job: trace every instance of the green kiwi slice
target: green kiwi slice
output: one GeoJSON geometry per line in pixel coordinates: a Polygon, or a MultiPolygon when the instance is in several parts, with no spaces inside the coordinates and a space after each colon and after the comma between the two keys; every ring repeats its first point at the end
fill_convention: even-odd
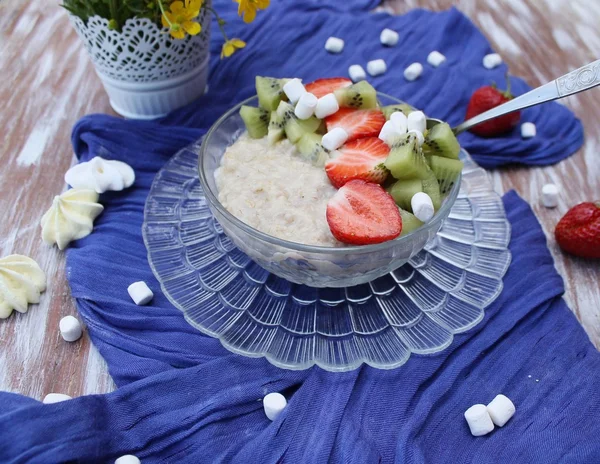
{"type": "Polygon", "coordinates": [[[277,111],[272,111],[270,114],[270,119],[269,121],[267,138],[269,145],[273,145],[285,137],[284,125],[284,121],[283,117],[279,115],[277,111]]]}
{"type": "Polygon", "coordinates": [[[407,211],[412,212],[411,201],[412,197],[417,193],[423,191],[421,179],[406,179],[404,180],[399,180],[388,189],[388,191],[398,206],[407,211]]]}
{"type": "Polygon", "coordinates": [[[435,175],[439,183],[440,193],[443,195],[447,194],[452,188],[463,168],[463,164],[461,161],[433,155],[430,159],[430,163],[431,169],[435,175]]]}
{"type": "Polygon", "coordinates": [[[283,85],[289,81],[289,79],[281,79],[269,77],[256,76],[255,81],[255,85],[260,107],[268,111],[274,111],[278,108],[279,103],[285,96],[283,89],[283,85]]]}
{"type": "Polygon", "coordinates": [[[384,163],[394,178],[399,179],[417,178],[422,179],[427,177],[429,169],[415,135],[409,133],[399,137],[392,145],[390,153],[384,163]]]}
{"type": "Polygon", "coordinates": [[[366,81],[361,81],[348,87],[341,88],[334,91],[334,94],[338,102],[341,107],[360,108],[364,109],[375,108],[377,107],[377,98],[376,91],[371,84],[366,81]]]}
{"type": "Polygon", "coordinates": [[[399,104],[395,105],[390,105],[382,107],[381,110],[388,121],[392,113],[397,112],[403,112],[407,116],[412,112],[418,110],[410,105],[406,104],[399,104]]]}
{"type": "Polygon", "coordinates": [[[423,222],[416,218],[412,213],[402,209],[403,208],[399,208],[402,221],[402,227],[401,236],[406,235],[422,226],[423,222]]]}
{"type": "Polygon", "coordinates": [[[269,112],[263,109],[244,105],[241,108],[239,113],[243,120],[247,130],[251,138],[258,139],[267,135],[270,115],[269,112]]]}
{"type": "Polygon", "coordinates": [[[321,135],[314,133],[307,133],[302,135],[296,144],[296,147],[302,158],[319,167],[323,167],[329,158],[329,151],[324,148],[321,143],[322,137],[321,135]]]}
{"type": "Polygon", "coordinates": [[[422,188],[424,193],[428,194],[432,201],[435,211],[439,209],[441,205],[441,197],[439,184],[437,179],[433,171],[429,171],[428,176],[422,180],[422,188]]]}
{"type": "Polygon", "coordinates": [[[425,139],[423,147],[424,153],[457,160],[459,159],[460,146],[450,126],[446,123],[440,123],[428,130],[425,139]]]}
{"type": "Polygon", "coordinates": [[[296,143],[305,133],[315,133],[321,124],[320,120],[314,117],[312,117],[306,120],[301,120],[296,117],[294,113],[294,107],[287,102],[281,101],[277,109],[278,116],[282,118],[282,122],[284,126],[284,130],[287,137],[292,143],[296,143]]]}

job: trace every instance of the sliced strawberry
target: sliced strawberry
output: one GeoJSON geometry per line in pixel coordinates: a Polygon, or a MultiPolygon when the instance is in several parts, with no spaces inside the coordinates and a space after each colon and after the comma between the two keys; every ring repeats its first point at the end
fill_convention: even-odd
{"type": "Polygon", "coordinates": [[[349,134],[348,141],[366,137],[377,137],[386,121],[385,117],[381,110],[377,109],[363,109],[341,108],[335,113],[325,119],[327,130],[328,132],[337,127],[343,128],[349,134]]]}
{"type": "Polygon", "coordinates": [[[342,146],[337,152],[337,156],[327,162],[325,166],[326,172],[332,184],[337,188],[341,187],[350,180],[359,179],[378,184],[382,183],[387,179],[388,172],[383,164],[389,153],[390,149],[388,145],[377,137],[368,137],[349,142],[342,146]]]}
{"type": "Polygon", "coordinates": [[[326,215],[331,232],[336,239],[346,244],[364,245],[384,242],[398,237],[402,230],[402,221],[399,210],[390,194],[385,191],[381,186],[361,180],[352,180],[343,186],[328,202],[326,215]]]}
{"type": "Polygon", "coordinates": [[[347,78],[337,77],[335,78],[326,78],[318,79],[310,83],[305,86],[306,91],[313,94],[318,98],[320,98],[340,88],[348,87],[348,86],[352,85],[352,81],[347,78]]]}

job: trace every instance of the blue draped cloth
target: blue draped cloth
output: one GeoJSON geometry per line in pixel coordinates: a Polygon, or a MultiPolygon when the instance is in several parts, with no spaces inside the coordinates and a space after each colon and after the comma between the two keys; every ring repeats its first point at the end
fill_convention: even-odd
{"type": "MultiPolygon", "coordinates": [[[[243,28],[230,2],[215,2],[227,21],[232,35],[248,41],[249,47],[223,63],[217,59],[221,43],[216,33],[212,43],[213,58],[209,94],[162,120],[151,122],[126,121],[102,115],[86,116],[73,130],[74,151],[83,162],[97,156],[125,161],[136,170],[136,185],[125,191],[101,195],[106,211],[97,219],[94,233],[74,243],[67,253],[67,273],[76,306],[119,389],[111,394],[86,396],[49,406],[13,393],[0,393],[0,463],[110,462],[122,454],[136,454],[146,463],[317,463],[578,462],[600,462],[599,417],[600,356],[562,299],[563,284],[555,269],[542,231],[529,206],[513,192],[503,198],[512,229],[511,251],[514,259],[505,277],[503,294],[486,310],[485,321],[466,333],[457,335],[450,348],[434,356],[412,356],[404,366],[387,372],[366,367],[338,375],[315,368],[304,371],[282,371],[262,359],[247,358],[227,352],[217,340],[198,333],[166,299],[149,267],[141,233],[144,203],[155,174],[178,149],[198,139],[227,108],[253,93],[254,75],[299,76],[307,80],[325,76],[345,75],[348,65],[382,57],[388,62],[388,73],[372,80],[377,89],[401,98],[435,116],[459,123],[472,90],[492,79],[500,82],[506,69],[484,70],[480,59],[491,50],[481,33],[456,9],[436,14],[418,9],[402,17],[368,13],[375,2],[300,1],[279,1],[258,15],[255,25],[243,28]],[[473,403],[488,403],[498,392],[506,394],[516,403],[517,413],[505,427],[478,439],[471,436],[462,413],[473,403]],[[447,55],[448,61],[437,70],[426,66],[422,78],[409,84],[401,76],[405,65],[425,58],[433,48],[447,55]],[[290,404],[277,420],[271,423],[263,413],[261,400],[266,393],[283,392],[290,404]],[[134,306],[126,292],[128,282],[145,280],[156,294],[151,306],[134,306]],[[400,31],[400,45],[395,48],[381,48],[378,35],[385,26],[400,31]],[[322,46],[330,34],[346,39],[346,48],[340,56],[327,55],[322,46]]],[[[539,136],[523,142],[517,132],[501,138],[481,139],[466,133],[461,142],[481,165],[493,167],[508,163],[551,164],[567,156],[582,144],[581,123],[564,107],[554,104],[525,111],[522,119],[536,122],[539,136]]],[[[527,90],[523,81],[512,79],[517,91],[527,90]]]]}

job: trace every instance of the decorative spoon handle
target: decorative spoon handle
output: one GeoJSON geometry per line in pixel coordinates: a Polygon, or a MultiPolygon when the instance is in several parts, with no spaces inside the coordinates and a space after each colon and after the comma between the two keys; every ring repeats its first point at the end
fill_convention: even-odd
{"type": "Polygon", "coordinates": [[[453,129],[454,133],[457,135],[481,123],[509,113],[550,101],[558,99],[584,91],[600,85],[600,60],[597,60],[546,84],[532,90],[501,105],[483,113],[462,123],[453,129]]]}

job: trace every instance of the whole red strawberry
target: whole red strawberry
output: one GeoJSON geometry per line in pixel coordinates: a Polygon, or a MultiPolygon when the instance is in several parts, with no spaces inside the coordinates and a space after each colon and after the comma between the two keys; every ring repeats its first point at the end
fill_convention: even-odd
{"type": "MultiPolygon", "coordinates": [[[[496,85],[486,86],[482,87],[475,91],[471,97],[467,110],[466,117],[467,120],[511,100],[513,96],[510,91],[510,80],[507,75],[507,89],[504,93],[497,89],[496,85]]],[[[514,112],[480,124],[470,129],[471,132],[483,137],[492,137],[503,134],[510,131],[519,123],[520,117],[520,112],[514,112]]]]}
{"type": "Polygon", "coordinates": [[[594,203],[590,202],[581,203],[570,209],[558,223],[555,230],[555,236],[558,243],[563,250],[569,253],[586,258],[600,258],[600,201],[594,203]]]}

